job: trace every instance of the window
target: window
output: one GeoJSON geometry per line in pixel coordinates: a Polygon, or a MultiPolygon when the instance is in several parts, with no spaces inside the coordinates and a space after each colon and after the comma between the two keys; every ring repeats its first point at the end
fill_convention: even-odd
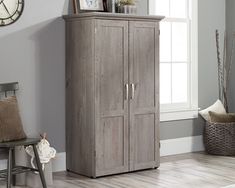
{"type": "Polygon", "coordinates": [[[152,15],[164,15],[165,19],[159,23],[161,32],[160,37],[160,87],[161,121],[175,120],[180,119],[185,119],[197,117],[198,111],[198,96],[197,67],[197,0],[149,0],[149,13],[152,15]]]}

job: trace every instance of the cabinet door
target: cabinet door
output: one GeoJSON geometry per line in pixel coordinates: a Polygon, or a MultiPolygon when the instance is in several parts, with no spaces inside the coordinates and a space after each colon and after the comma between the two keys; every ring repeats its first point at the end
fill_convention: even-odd
{"type": "Polygon", "coordinates": [[[152,22],[130,22],[130,42],[129,46],[130,56],[130,83],[135,85],[131,86],[130,113],[130,170],[137,170],[147,168],[153,168],[159,166],[159,133],[158,129],[159,125],[159,28],[158,23],[152,22]]]}
{"type": "Polygon", "coordinates": [[[127,89],[126,87],[128,83],[128,22],[126,21],[96,20],[95,48],[96,66],[96,111],[96,172],[97,176],[115,173],[128,172],[128,152],[129,148],[128,133],[128,106],[127,89]]]}

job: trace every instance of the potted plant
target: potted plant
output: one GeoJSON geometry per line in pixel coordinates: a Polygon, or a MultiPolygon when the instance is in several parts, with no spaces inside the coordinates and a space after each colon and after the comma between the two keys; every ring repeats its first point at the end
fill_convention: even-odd
{"type": "Polygon", "coordinates": [[[135,0],[118,0],[117,3],[116,8],[117,6],[117,12],[121,13],[130,14],[136,14],[137,11],[136,2],[135,0]]]}

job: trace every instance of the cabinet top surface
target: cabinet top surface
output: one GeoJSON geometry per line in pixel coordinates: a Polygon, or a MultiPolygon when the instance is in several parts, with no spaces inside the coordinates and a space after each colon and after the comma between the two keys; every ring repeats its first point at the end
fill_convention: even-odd
{"type": "Polygon", "coordinates": [[[89,12],[85,13],[82,13],[70,15],[64,15],[63,17],[66,21],[70,21],[80,19],[86,18],[95,19],[117,19],[134,20],[146,20],[159,21],[163,19],[164,17],[164,16],[146,15],[139,15],[127,14],[117,13],[99,12],[89,12]]]}

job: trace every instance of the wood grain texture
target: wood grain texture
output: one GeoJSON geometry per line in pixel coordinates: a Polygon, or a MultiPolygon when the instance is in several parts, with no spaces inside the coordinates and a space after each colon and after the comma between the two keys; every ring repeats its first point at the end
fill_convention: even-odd
{"type": "Polygon", "coordinates": [[[55,186],[58,188],[62,187],[77,188],[89,188],[93,187],[98,188],[165,188],[221,188],[228,185],[235,184],[235,178],[234,174],[235,168],[235,162],[234,157],[213,156],[202,153],[191,153],[187,154],[165,157],[161,158],[161,165],[159,169],[153,170],[147,170],[126,174],[112,176],[95,179],[91,179],[87,178],[81,176],[69,177],[63,174],[55,174],[55,186]]]}
{"type": "Polygon", "coordinates": [[[134,21],[144,21],[153,22],[157,22],[163,19],[164,17],[165,16],[143,15],[125,14],[118,13],[114,13],[96,12],[87,12],[85,13],[80,13],[76,15],[64,15],[63,18],[67,21],[73,21],[79,19],[98,19],[113,20],[117,20],[134,21]]]}
{"type": "Polygon", "coordinates": [[[99,176],[110,174],[119,173],[128,171],[128,152],[129,148],[128,141],[128,101],[125,96],[124,87],[128,82],[128,21],[123,21],[97,20],[96,23],[96,38],[95,42],[96,62],[96,73],[97,79],[96,83],[97,87],[96,91],[97,95],[96,102],[97,100],[96,111],[98,112],[97,116],[96,127],[96,163],[97,161],[96,175],[99,176]]]}
{"type": "MultiPolygon", "coordinates": [[[[99,178],[95,179],[91,179],[83,176],[77,176],[73,174],[68,175],[64,172],[56,173],[54,175],[54,185],[48,188],[143,188],[211,188],[221,188],[228,185],[235,184],[235,178],[234,174],[235,168],[235,162],[234,157],[227,157],[206,155],[202,153],[189,153],[191,154],[186,154],[161,158],[161,165],[159,169],[153,170],[148,170],[125,174],[99,178]]],[[[1,181],[0,183],[0,187],[5,188],[5,183],[1,181]]],[[[18,186],[14,188],[27,188],[22,186],[18,187],[18,186]]]]}
{"type": "Polygon", "coordinates": [[[92,13],[88,13],[72,17],[74,19],[66,19],[66,89],[66,134],[67,168],[70,171],[92,177],[96,177],[142,169],[159,167],[159,132],[158,128],[159,124],[159,81],[158,77],[159,73],[159,30],[158,23],[161,17],[142,17],[127,15],[112,15],[108,18],[108,14],[92,13]],[[135,94],[131,91],[131,85],[133,82],[136,87],[134,88],[135,94]],[[128,95],[127,91],[127,87],[130,91],[128,95]],[[145,21],[136,21],[141,19],[145,21]]]}
{"type": "Polygon", "coordinates": [[[158,24],[150,22],[141,22],[137,21],[133,22],[131,20],[130,25],[130,61],[130,83],[133,83],[135,92],[134,98],[130,102],[130,169],[135,170],[158,167],[159,165],[159,129],[158,131],[159,123],[159,86],[158,88],[159,76],[158,68],[159,66],[159,60],[158,43],[159,42],[157,33],[159,33],[159,29],[158,24]]]}
{"type": "Polygon", "coordinates": [[[93,52],[93,45],[92,36],[94,32],[92,20],[82,20],[84,21],[71,22],[67,23],[67,40],[67,61],[66,70],[67,90],[66,120],[66,133],[67,169],[79,173],[89,175],[93,174],[92,170],[93,166],[94,156],[94,95],[94,75],[93,52]]]}

